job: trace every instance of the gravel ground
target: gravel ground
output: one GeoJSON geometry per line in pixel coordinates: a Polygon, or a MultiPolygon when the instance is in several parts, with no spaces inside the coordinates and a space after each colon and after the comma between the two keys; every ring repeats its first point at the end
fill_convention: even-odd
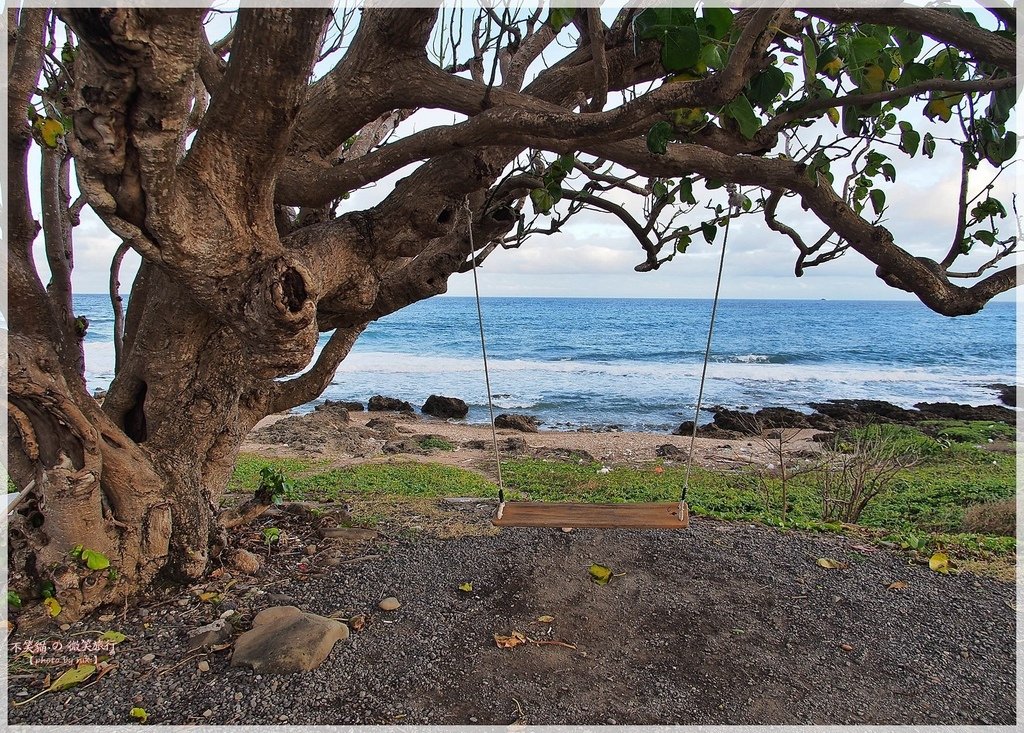
{"type": "MultiPolygon", "coordinates": [[[[257,578],[237,577],[218,607],[182,590],[156,595],[142,608],[89,619],[51,637],[66,640],[86,629],[123,631],[129,637],[115,649],[115,669],[91,686],[46,695],[8,712],[11,725],[128,724],[131,707],[143,707],[156,724],[811,724],[1015,724],[1015,586],[968,574],[936,574],[898,552],[855,550],[856,539],[804,534],[694,518],[688,531],[586,530],[573,531],[517,529],[445,539],[387,528],[373,541],[339,546],[331,561],[282,551],[257,578]],[[364,611],[368,620],[314,672],[272,677],[229,666],[230,651],[186,654],[186,633],[235,606],[244,629],[260,609],[288,601],[310,612],[347,617],[364,611]],[[560,641],[572,646],[528,643],[502,650],[493,637],[515,631],[537,641],[560,641]],[[609,566],[617,575],[601,587],[588,578],[591,562],[609,566]],[[396,612],[378,611],[380,598],[394,595],[403,603],[396,612]],[[826,570],[815,563],[822,556],[849,563],[848,569],[826,570]],[[472,593],[458,590],[472,581],[472,593]]],[[[7,700],[18,701],[40,690],[41,674],[12,668],[7,700]]],[[[469,504],[442,507],[484,528],[488,507],[469,504]]],[[[206,587],[224,590],[228,574],[206,587]]]]}

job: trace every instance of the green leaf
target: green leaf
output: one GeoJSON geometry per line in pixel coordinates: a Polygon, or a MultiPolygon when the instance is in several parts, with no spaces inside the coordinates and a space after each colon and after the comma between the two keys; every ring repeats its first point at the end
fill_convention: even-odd
{"type": "Polygon", "coordinates": [[[899,27],[895,27],[892,34],[898,45],[900,54],[904,64],[908,64],[916,59],[923,49],[924,37],[916,31],[906,29],[899,27]]]}
{"type": "Polygon", "coordinates": [[[808,35],[802,35],[803,55],[803,59],[805,71],[805,75],[807,79],[813,78],[817,71],[817,52],[815,48],[814,40],[808,35]]]}
{"type": "Polygon", "coordinates": [[[1009,119],[1010,113],[1016,102],[1016,88],[1010,88],[993,92],[990,98],[990,103],[986,115],[991,120],[997,124],[1004,125],[1009,119]]]}
{"type": "Polygon", "coordinates": [[[715,238],[717,232],[717,228],[713,222],[702,222],[700,226],[701,226],[702,233],[706,241],[710,244],[712,244],[715,238]]]}
{"type": "Polygon", "coordinates": [[[565,25],[572,21],[577,11],[575,7],[552,7],[549,12],[548,23],[557,34],[565,25]]]}
{"type": "Polygon", "coordinates": [[[53,582],[49,580],[41,582],[40,591],[41,596],[45,599],[55,597],[55,586],[53,582]]]}
{"type": "Polygon", "coordinates": [[[851,68],[860,68],[871,62],[875,62],[878,60],[882,45],[878,39],[870,37],[860,36],[852,39],[849,44],[850,57],[848,60],[851,68]]]}
{"type": "Polygon", "coordinates": [[[14,591],[9,590],[7,593],[7,603],[9,607],[17,608],[21,608],[22,605],[22,601],[19,595],[14,591]]]}
{"type": "Polygon", "coordinates": [[[724,7],[705,7],[702,14],[708,34],[711,38],[718,40],[724,39],[728,35],[733,23],[733,16],[732,11],[724,7]]]}
{"type": "Polygon", "coordinates": [[[909,63],[904,68],[896,83],[896,87],[902,87],[919,82],[931,79],[934,75],[932,70],[929,66],[918,63],[909,63]]]}
{"type": "Polygon", "coordinates": [[[600,585],[604,585],[608,583],[612,575],[612,572],[610,568],[596,564],[592,564],[589,569],[589,574],[596,583],[600,585]]]}
{"type": "Polygon", "coordinates": [[[696,20],[696,13],[692,8],[672,7],[651,7],[638,14],[634,21],[634,32],[641,39],[663,39],[676,28],[684,26],[695,26],[696,20]]]}
{"type": "Polygon", "coordinates": [[[671,124],[666,121],[660,121],[652,126],[647,135],[646,142],[648,150],[652,153],[658,155],[664,155],[667,151],[668,143],[674,135],[674,130],[671,124]]]}
{"type": "Polygon", "coordinates": [[[692,205],[696,205],[697,202],[692,192],[692,181],[688,178],[682,178],[679,183],[678,193],[680,201],[692,205]]]}
{"type": "Polygon", "coordinates": [[[96,666],[88,664],[82,664],[61,674],[49,687],[48,691],[56,692],[65,690],[86,680],[96,671],[96,666]]]}
{"type": "Polygon", "coordinates": [[[548,190],[544,188],[538,188],[531,191],[530,196],[536,214],[549,214],[555,202],[548,190]]]}
{"type": "Polygon", "coordinates": [[[921,134],[914,130],[910,123],[903,121],[899,123],[901,134],[899,146],[900,150],[912,157],[916,155],[921,139],[921,134]]]}
{"type": "Polygon", "coordinates": [[[998,167],[1014,157],[1017,147],[1017,138],[1016,133],[1010,131],[1001,139],[987,142],[984,147],[985,157],[991,164],[998,167]]]}
{"type": "Polygon", "coordinates": [[[663,65],[667,71],[677,72],[692,68],[700,61],[701,42],[696,26],[689,25],[673,29],[663,40],[661,57],[663,65]]]}
{"type": "Polygon", "coordinates": [[[848,105],[843,107],[841,115],[842,129],[845,135],[852,137],[860,136],[861,130],[861,126],[860,117],[854,105],[848,105]]]}
{"type": "Polygon", "coordinates": [[[143,708],[139,707],[133,707],[130,711],[130,716],[140,720],[140,722],[145,723],[149,716],[149,715],[143,708]]]}
{"type": "Polygon", "coordinates": [[[73,557],[77,558],[81,558],[84,548],[83,544],[76,544],[69,554],[73,557]]]}
{"type": "Polygon", "coordinates": [[[101,570],[110,567],[110,561],[106,556],[99,552],[86,549],[82,551],[81,558],[86,564],[89,569],[94,570],[101,570]]]}
{"type": "Polygon", "coordinates": [[[725,66],[725,62],[722,56],[719,48],[715,45],[706,45],[702,47],[700,54],[700,61],[706,66],[712,69],[719,70],[725,66]]]}
{"type": "Polygon", "coordinates": [[[885,206],[885,193],[880,189],[875,188],[871,190],[869,195],[873,210],[877,217],[881,215],[885,206]]]}
{"type": "Polygon", "coordinates": [[[98,637],[98,641],[110,641],[116,644],[123,642],[127,639],[126,635],[118,631],[108,630],[98,637]]]}
{"type": "Polygon", "coordinates": [[[992,246],[995,241],[995,234],[991,231],[985,230],[981,230],[974,233],[973,238],[988,246],[992,246]]]}
{"type": "Polygon", "coordinates": [[[776,66],[770,66],[752,78],[749,85],[749,98],[751,103],[755,104],[763,109],[767,109],[786,85],[786,77],[784,72],[776,66]]]}
{"type": "Polygon", "coordinates": [[[754,111],[749,101],[744,94],[740,94],[726,107],[726,111],[738,124],[741,134],[748,139],[752,139],[757,131],[760,127],[760,121],[754,111]]]}
{"type": "Polygon", "coordinates": [[[465,592],[473,592],[473,582],[464,582],[458,586],[459,590],[465,592]]]}
{"type": "Polygon", "coordinates": [[[929,158],[932,158],[936,148],[935,138],[930,133],[926,133],[923,140],[922,151],[925,156],[929,158]]]}
{"type": "Polygon", "coordinates": [[[690,235],[685,233],[678,236],[676,243],[676,250],[680,253],[685,253],[692,242],[690,235]]]}
{"type": "Polygon", "coordinates": [[[661,199],[667,196],[668,192],[668,188],[663,181],[656,181],[653,186],[652,189],[653,194],[657,199],[661,199]]]}

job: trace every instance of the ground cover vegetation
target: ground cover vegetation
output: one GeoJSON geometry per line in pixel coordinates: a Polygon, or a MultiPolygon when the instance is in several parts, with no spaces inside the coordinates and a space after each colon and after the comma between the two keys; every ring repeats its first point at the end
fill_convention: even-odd
{"type": "Polygon", "coordinates": [[[949,317],[973,313],[1015,285],[1016,224],[991,184],[1016,154],[1016,136],[1006,127],[1016,100],[1015,15],[1011,9],[859,8],[753,8],[497,9],[455,8],[287,9],[24,8],[8,10],[8,377],[9,473],[24,496],[10,524],[9,581],[25,603],[21,623],[48,622],[58,601],[62,620],[73,621],[104,604],[124,602],[159,577],[184,584],[205,576],[238,516],[220,510],[242,440],[262,417],[307,403],[321,394],[367,323],[443,291],[450,276],[536,235],[560,231],[580,211],[601,211],[636,235],[639,272],[665,267],[697,242],[720,243],[724,226],[735,216],[758,216],[795,255],[795,275],[847,254],[867,258],[885,284],[914,293],[926,306],[949,317]],[[85,206],[121,241],[110,263],[117,371],[101,406],[85,389],[82,342],[89,325],[73,308],[74,229],[85,206]],[[914,255],[883,223],[899,215],[887,193],[909,160],[958,155],[962,172],[946,254],[937,258],[914,255]],[[118,289],[119,264],[130,249],[143,259],[125,312],[118,289]],[[355,208],[351,193],[400,172],[406,177],[380,187],[377,204],[355,208]],[[416,109],[451,112],[454,122],[413,129],[416,109]],[[39,235],[50,281],[34,254],[39,235]],[[31,149],[42,161],[30,177],[31,149]]]}
{"type": "MultiPolygon", "coordinates": [[[[1016,488],[1015,455],[987,450],[987,442],[952,442],[936,439],[913,427],[888,425],[864,428],[840,435],[826,452],[813,458],[791,458],[801,469],[791,474],[784,495],[782,475],[756,466],[733,470],[692,468],[688,500],[694,515],[726,520],[750,521],[785,529],[861,533],[911,551],[943,548],[970,557],[1015,553],[1014,499],[1016,488]],[[851,492],[864,480],[861,474],[843,476],[841,467],[863,460],[866,474],[885,476],[887,480],[867,497],[857,517],[835,515],[833,504],[837,491],[851,492]]],[[[330,468],[322,462],[279,459],[243,454],[228,487],[244,495],[259,488],[261,472],[269,468],[289,475],[288,500],[332,502],[357,498],[497,497],[497,484],[473,471],[432,463],[371,462],[344,468],[330,468]]],[[[686,467],[661,461],[642,466],[621,465],[607,468],[596,462],[573,459],[510,458],[502,461],[503,479],[510,499],[579,502],[642,502],[678,499],[686,467]]],[[[970,435],[1005,434],[1005,424],[978,423],[970,435]]],[[[351,519],[354,524],[367,523],[356,511],[351,519]]],[[[949,420],[951,428],[964,431],[963,425],[949,420]]],[[[942,431],[941,421],[928,427],[942,431]]]]}

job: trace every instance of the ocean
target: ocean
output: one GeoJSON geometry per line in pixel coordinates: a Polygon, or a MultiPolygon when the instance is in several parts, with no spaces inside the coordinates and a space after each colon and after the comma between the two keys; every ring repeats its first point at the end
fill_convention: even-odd
{"type": "MultiPolygon", "coordinates": [[[[905,408],[923,400],[989,404],[999,401],[987,384],[1016,382],[1016,318],[1014,302],[990,303],[979,315],[955,318],[942,317],[914,301],[725,300],[719,304],[703,405],[754,409],[780,405],[808,412],[807,403],[841,398],[886,400],[905,408]]],[[[711,308],[710,300],[658,299],[487,298],[482,302],[492,389],[497,412],[520,412],[537,416],[545,428],[566,430],[586,427],[667,432],[693,417],[711,308]]],[[[398,397],[419,407],[431,393],[461,398],[470,405],[469,422],[487,422],[486,396],[475,301],[467,297],[440,297],[421,302],[370,325],[321,399],[366,401],[374,394],[398,397]]],[[[87,316],[91,324],[85,341],[89,389],[106,388],[113,376],[112,311],[105,295],[80,295],[75,298],[76,313],[87,316]]],[[[713,417],[704,410],[701,423],[713,417]]]]}

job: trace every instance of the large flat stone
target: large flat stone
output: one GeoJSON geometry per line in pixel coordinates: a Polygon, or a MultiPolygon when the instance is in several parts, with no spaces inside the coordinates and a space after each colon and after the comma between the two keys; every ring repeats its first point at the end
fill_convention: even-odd
{"type": "Polygon", "coordinates": [[[251,630],[243,634],[237,639],[231,661],[232,666],[248,666],[261,673],[280,674],[312,670],[319,666],[330,653],[335,643],[347,639],[349,635],[349,628],[341,622],[314,614],[303,612],[294,606],[278,606],[265,609],[255,616],[251,630]]]}

